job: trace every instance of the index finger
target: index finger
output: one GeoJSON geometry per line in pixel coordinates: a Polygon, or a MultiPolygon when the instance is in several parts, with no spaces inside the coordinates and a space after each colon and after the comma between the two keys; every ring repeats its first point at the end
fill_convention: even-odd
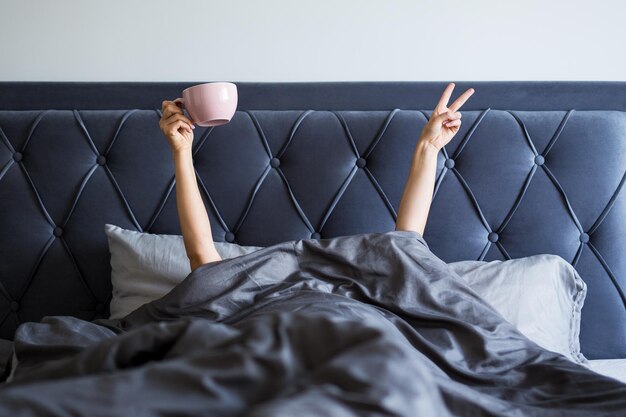
{"type": "Polygon", "coordinates": [[[454,89],[455,85],[454,83],[449,83],[442,94],[442,95],[436,107],[436,109],[443,108],[441,107],[446,107],[449,100],[454,89]]]}
{"type": "Polygon", "coordinates": [[[467,90],[453,102],[449,109],[454,112],[458,111],[467,100],[472,96],[475,91],[473,88],[471,88],[467,90]]]}
{"type": "Polygon", "coordinates": [[[162,111],[163,117],[166,118],[174,114],[178,113],[183,114],[183,110],[172,101],[165,101],[163,102],[162,111]]]}
{"type": "Polygon", "coordinates": [[[164,111],[166,107],[173,105],[179,108],[173,100],[163,100],[162,105],[162,106],[161,110],[164,111]]]}

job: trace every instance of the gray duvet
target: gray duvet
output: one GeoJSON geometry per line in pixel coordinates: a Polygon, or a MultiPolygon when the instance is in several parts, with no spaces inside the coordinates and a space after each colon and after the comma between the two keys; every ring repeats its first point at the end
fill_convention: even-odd
{"type": "Polygon", "coordinates": [[[68,317],[47,317],[40,323],[23,324],[16,333],[15,347],[18,364],[9,383],[0,388],[0,415],[92,416],[544,416],[583,416],[626,415],[626,385],[595,373],[531,342],[479,297],[442,261],[431,253],[421,236],[412,232],[391,232],[328,239],[285,242],[245,256],[200,266],[167,295],[136,310],[123,319],[88,322],[68,317]]]}

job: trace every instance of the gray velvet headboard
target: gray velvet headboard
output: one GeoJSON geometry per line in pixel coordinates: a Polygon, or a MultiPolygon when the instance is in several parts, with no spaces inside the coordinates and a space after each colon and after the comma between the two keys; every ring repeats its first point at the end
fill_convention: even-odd
{"type": "MultiPolygon", "coordinates": [[[[623,189],[626,169],[626,83],[616,82],[458,82],[455,96],[470,86],[477,91],[464,108],[462,130],[440,155],[436,192],[425,236],[430,248],[445,261],[468,259],[507,259],[542,253],[558,254],[574,265],[589,287],[581,327],[582,351],[590,358],[626,357],[626,193],[623,189]]],[[[11,339],[17,324],[47,315],[72,315],[88,319],[106,316],[111,289],[108,247],[103,229],[105,223],[156,233],[179,233],[174,196],[173,166],[168,146],[158,127],[160,101],[178,97],[183,88],[196,83],[0,83],[0,337],[11,339]]],[[[229,125],[195,129],[195,165],[216,238],[246,245],[269,245],[280,241],[392,230],[412,151],[419,134],[446,83],[239,83],[239,110],[229,125]]]]}

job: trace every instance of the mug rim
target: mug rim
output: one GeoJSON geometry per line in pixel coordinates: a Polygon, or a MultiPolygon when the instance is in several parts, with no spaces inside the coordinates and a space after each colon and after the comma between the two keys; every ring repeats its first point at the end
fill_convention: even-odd
{"type": "Polygon", "coordinates": [[[208,85],[218,85],[227,86],[231,85],[235,87],[236,89],[236,84],[231,82],[221,82],[217,81],[219,82],[210,82],[199,84],[198,84],[188,87],[183,90],[183,94],[187,91],[192,89],[197,88],[208,85]]]}

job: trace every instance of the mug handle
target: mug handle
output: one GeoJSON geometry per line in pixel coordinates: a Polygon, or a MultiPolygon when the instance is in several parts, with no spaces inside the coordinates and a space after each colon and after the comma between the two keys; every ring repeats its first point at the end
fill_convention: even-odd
{"type": "MultiPolygon", "coordinates": [[[[185,109],[185,106],[183,98],[178,98],[172,101],[182,109],[185,109]]],[[[192,115],[188,114],[189,119],[195,124],[195,123],[191,117],[191,116],[192,115]]],[[[195,128],[195,127],[196,126],[192,127],[195,128]]]]}

